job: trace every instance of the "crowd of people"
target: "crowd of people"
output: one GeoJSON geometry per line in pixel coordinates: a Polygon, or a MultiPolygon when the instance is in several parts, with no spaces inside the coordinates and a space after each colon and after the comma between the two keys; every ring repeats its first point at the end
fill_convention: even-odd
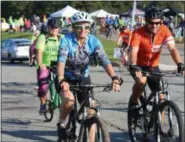
{"type": "MultiPolygon", "coordinates": [[[[126,26],[127,26],[128,29],[132,31],[136,29],[145,25],[146,21],[144,16],[135,16],[134,20],[133,22],[131,17],[125,17],[121,16],[117,17],[109,16],[108,15],[104,18],[101,18],[98,22],[100,25],[101,26],[100,31],[101,32],[105,33],[106,38],[108,39],[112,39],[113,34],[115,34],[119,33],[119,30],[126,26]]],[[[181,14],[179,23],[175,24],[175,19],[173,16],[169,16],[167,17],[163,16],[163,20],[162,20],[164,24],[168,27],[173,35],[173,36],[178,37],[180,42],[183,40],[184,34],[183,35],[185,24],[184,15],[182,15],[181,14]]]]}

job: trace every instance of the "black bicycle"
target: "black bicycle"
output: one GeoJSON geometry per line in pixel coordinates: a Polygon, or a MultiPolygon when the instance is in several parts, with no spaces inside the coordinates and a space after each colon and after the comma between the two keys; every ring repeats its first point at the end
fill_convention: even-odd
{"type": "Polygon", "coordinates": [[[132,142],[144,141],[169,142],[184,142],[184,126],[183,121],[179,107],[172,101],[170,100],[170,96],[168,90],[167,92],[168,85],[167,81],[163,80],[163,76],[165,75],[174,74],[174,71],[170,71],[161,73],[149,72],[143,72],[144,76],[150,77],[151,73],[159,77],[160,85],[160,89],[161,90],[156,93],[151,93],[148,97],[147,94],[147,88],[145,85],[143,95],[140,96],[139,101],[139,107],[137,110],[133,111],[131,108],[131,96],[130,98],[128,106],[128,131],[132,142]],[[159,101],[160,95],[161,94],[163,94],[164,99],[160,100],[159,101]]]}
{"type": "Polygon", "coordinates": [[[112,90],[112,85],[110,84],[104,85],[96,84],[82,85],[76,84],[78,85],[70,85],[70,88],[73,93],[75,97],[75,103],[73,109],[70,114],[69,117],[69,121],[66,127],[66,134],[67,132],[66,138],[60,138],[60,135],[58,142],[72,142],[76,141],[81,142],[88,142],[89,140],[89,129],[92,125],[96,124],[95,137],[95,142],[110,142],[110,138],[109,133],[105,125],[103,120],[100,117],[100,106],[101,106],[100,102],[96,99],[94,97],[92,93],[92,89],[95,88],[105,88],[101,91],[104,92],[108,92],[112,90]],[[76,104],[77,96],[77,91],[80,91],[80,88],[87,88],[88,90],[88,94],[86,99],[82,102],[80,107],[77,112],[77,102],[76,104]],[[80,125],[80,129],[79,134],[77,139],[76,132],[76,128],[77,121],[80,125]]]}

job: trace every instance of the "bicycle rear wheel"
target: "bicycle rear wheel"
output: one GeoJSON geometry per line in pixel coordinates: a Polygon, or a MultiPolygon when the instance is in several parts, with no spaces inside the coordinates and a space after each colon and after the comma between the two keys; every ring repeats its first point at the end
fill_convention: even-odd
{"type": "MultiPolygon", "coordinates": [[[[143,138],[145,138],[144,127],[144,119],[142,115],[140,114],[143,114],[143,109],[140,109],[138,112],[134,111],[131,110],[132,96],[131,96],[129,100],[128,107],[127,122],[128,127],[128,131],[130,138],[131,142],[142,142],[146,139],[143,138]]],[[[139,100],[141,103],[141,99],[145,99],[141,95],[139,100]]]]}
{"type": "Polygon", "coordinates": [[[44,116],[46,120],[46,122],[49,122],[53,119],[54,111],[51,100],[52,100],[51,96],[50,91],[48,91],[46,103],[45,102],[46,106],[46,111],[44,112],[44,116]]]}
{"type": "Polygon", "coordinates": [[[100,118],[96,116],[93,116],[91,117],[86,120],[85,121],[81,126],[79,135],[78,142],[88,142],[89,140],[89,128],[94,124],[96,124],[96,128],[94,136],[95,136],[95,142],[110,142],[110,138],[109,133],[107,130],[107,128],[106,128],[104,123],[100,118]]]}
{"type": "Polygon", "coordinates": [[[156,132],[156,139],[160,140],[162,142],[184,142],[184,126],[182,118],[180,109],[178,107],[174,102],[170,101],[166,101],[160,104],[159,109],[157,116],[158,114],[158,120],[156,132]]]}

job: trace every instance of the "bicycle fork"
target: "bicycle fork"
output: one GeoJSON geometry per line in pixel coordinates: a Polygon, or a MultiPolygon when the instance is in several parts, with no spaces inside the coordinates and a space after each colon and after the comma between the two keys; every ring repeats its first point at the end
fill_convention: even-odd
{"type": "MultiPolygon", "coordinates": [[[[157,125],[159,125],[155,128],[157,128],[156,133],[157,131],[157,142],[161,142],[160,136],[160,132],[162,128],[161,127],[163,124],[163,122],[165,118],[164,119],[164,114],[159,110],[158,109],[157,114],[157,125]]],[[[159,91],[155,97],[155,103],[157,104],[158,108],[159,109],[160,103],[163,103],[159,101],[171,100],[170,99],[170,97],[168,91],[159,91]],[[165,99],[161,100],[159,100],[161,94],[163,94],[165,97],[165,99]]],[[[168,112],[168,113],[170,121],[170,125],[172,125],[172,122],[171,124],[172,120],[172,113],[169,109],[168,112]]]]}

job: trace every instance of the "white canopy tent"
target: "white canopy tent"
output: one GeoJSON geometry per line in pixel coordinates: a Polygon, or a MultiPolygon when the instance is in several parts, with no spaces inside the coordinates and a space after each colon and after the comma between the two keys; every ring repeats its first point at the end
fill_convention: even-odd
{"type": "Polygon", "coordinates": [[[67,6],[64,8],[58,11],[51,14],[50,17],[70,17],[77,12],[79,12],[79,10],[75,9],[72,7],[68,5],[69,6],[67,6]]]}
{"type": "Polygon", "coordinates": [[[119,17],[119,15],[115,14],[108,14],[109,17],[114,17],[112,18],[119,17]]]}
{"type": "Polygon", "coordinates": [[[105,17],[111,13],[109,13],[107,12],[102,9],[95,11],[89,14],[93,17],[99,17],[97,18],[105,17]]]}

